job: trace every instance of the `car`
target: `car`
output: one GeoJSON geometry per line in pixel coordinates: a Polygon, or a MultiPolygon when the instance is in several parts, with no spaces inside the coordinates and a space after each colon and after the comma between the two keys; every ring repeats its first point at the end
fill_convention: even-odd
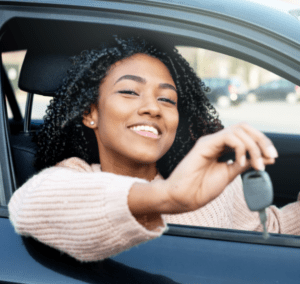
{"type": "Polygon", "coordinates": [[[294,84],[287,80],[283,79],[275,80],[262,85],[255,89],[249,90],[246,96],[246,100],[251,103],[251,102],[264,101],[268,101],[283,100],[289,103],[294,103],[298,101],[300,97],[300,87],[294,84]]]}
{"type": "Polygon", "coordinates": [[[241,90],[242,84],[238,79],[231,79],[221,78],[215,77],[217,78],[202,78],[202,80],[209,89],[210,90],[206,92],[206,96],[207,96],[211,103],[215,104],[219,107],[222,108],[226,108],[232,105],[235,105],[240,103],[242,98],[240,90],[241,90]]]}
{"type": "MultiPolygon", "coordinates": [[[[197,0],[185,1],[139,0],[135,1],[23,0],[0,1],[0,42],[1,52],[0,135],[0,283],[210,283],[299,283],[300,247],[300,236],[273,234],[265,240],[260,232],[178,225],[169,225],[169,230],[160,238],[140,245],[103,261],[87,263],[81,263],[31,238],[18,235],[9,220],[7,205],[14,191],[36,172],[32,164],[37,147],[31,140],[33,133],[38,130],[43,121],[43,115],[33,114],[38,109],[42,109],[44,101],[49,101],[62,81],[68,67],[68,58],[85,49],[93,48],[112,35],[140,34],[180,49],[187,48],[187,58],[200,75],[215,77],[246,74],[249,86],[257,82],[261,76],[280,76],[296,85],[300,86],[300,35],[299,6],[294,6],[292,13],[286,13],[245,0],[197,0]],[[14,87],[14,76],[7,71],[22,54],[26,54],[17,66],[18,84],[23,93],[14,87]],[[243,60],[240,65],[235,65],[238,60],[243,60]],[[225,60],[223,55],[231,58],[225,60]]],[[[279,158],[276,164],[266,168],[274,184],[274,205],[282,206],[297,200],[300,181],[300,137],[298,104],[251,104],[243,103],[236,107],[220,110],[220,117],[226,126],[235,120],[239,121],[249,114],[249,122],[261,129],[267,125],[266,134],[274,143],[279,153],[279,158]]]]}

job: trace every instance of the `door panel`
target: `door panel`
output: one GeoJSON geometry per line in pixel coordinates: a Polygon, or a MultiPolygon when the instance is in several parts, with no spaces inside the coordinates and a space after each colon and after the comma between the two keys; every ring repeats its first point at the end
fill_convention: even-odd
{"type": "MultiPolygon", "coordinates": [[[[299,267],[300,263],[299,248],[254,244],[166,235],[138,246],[105,261],[84,264],[76,261],[59,252],[32,240],[31,238],[24,238],[24,243],[21,237],[15,233],[8,219],[0,217],[0,249],[1,253],[0,264],[1,270],[0,281],[11,281],[17,283],[130,283],[253,283],[299,283],[299,267]]],[[[245,238],[251,237],[251,233],[248,234],[244,232],[245,238]]]]}

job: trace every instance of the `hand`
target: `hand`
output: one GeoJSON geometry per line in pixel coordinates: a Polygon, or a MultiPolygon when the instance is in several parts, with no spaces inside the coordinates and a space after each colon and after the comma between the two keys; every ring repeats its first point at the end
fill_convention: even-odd
{"type": "Polygon", "coordinates": [[[278,156],[277,152],[273,144],[264,134],[245,123],[241,123],[224,129],[216,133],[202,137],[198,140],[193,148],[183,160],[178,165],[166,181],[167,185],[165,191],[169,205],[165,207],[166,213],[180,213],[195,210],[203,206],[217,197],[236,176],[240,174],[251,166],[257,170],[264,170],[266,164],[273,164],[278,156]],[[218,159],[227,146],[231,148],[236,152],[236,159],[234,163],[222,162],[218,162],[218,159]],[[250,156],[249,160],[245,159],[247,150],[250,156]]]}

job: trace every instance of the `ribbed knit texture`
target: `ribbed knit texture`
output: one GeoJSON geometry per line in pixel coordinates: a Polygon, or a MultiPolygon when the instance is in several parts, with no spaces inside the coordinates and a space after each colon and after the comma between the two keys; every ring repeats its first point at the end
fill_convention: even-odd
{"type": "MultiPolygon", "coordinates": [[[[127,201],[129,190],[135,182],[147,182],[147,180],[101,172],[100,165],[90,165],[78,158],[70,158],[53,167],[44,170],[33,177],[14,193],[8,206],[10,215],[10,219],[17,233],[27,236],[31,236],[48,245],[68,254],[81,261],[94,261],[103,259],[119,253],[141,243],[160,236],[167,228],[164,222],[164,227],[160,227],[162,219],[149,221],[145,218],[137,221],[130,212],[127,201]]],[[[244,200],[241,178],[237,177],[216,199],[196,211],[182,214],[161,216],[166,223],[247,230],[262,230],[258,214],[249,210],[244,200]]],[[[300,202],[295,202],[280,209],[272,206],[267,210],[268,218],[267,226],[269,232],[300,235],[300,202]]]]}

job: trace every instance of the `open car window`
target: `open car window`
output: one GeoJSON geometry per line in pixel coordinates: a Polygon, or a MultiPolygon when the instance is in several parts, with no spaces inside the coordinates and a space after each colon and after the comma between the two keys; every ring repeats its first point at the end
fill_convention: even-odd
{"type": "MultiPolygon", "coordinates": [[[[177,46],[178,50],[187,60],[209,89],[205,92],[208,98],[218,111],[220,119],[225,127],[244,121],[247,122],[263,132],[274,134],[278,133],[287,134],[300,134],[300,125],[292,123],[295,121],[300,121],[300,91],[299,86],[267,70],[256,65],[231,56],[198,47],[184,46],[177,46]],[[289,116],[285,115],[289,112],[289,116]]],[[[280,171],[282,167],[288,168],[291,167],[286,160],[290,160],[290,154],[284,146],[282,159],[279,166],[266,171],[270,172],[272,177],[276,177],[279,171],[279,178],[275,182],[275,196],[274,205],[281,207],[297,200],[298,191],[298,187],[291,188],[287,193],[279,180],[283,175],[280,171]]],[[[32,122],[36,127],[41,124],[47,107],[52,97],[34,94],[32,107],[31,118],[32,122]]],[[[8,76],[14,88],[18,103],[24,116],[25,112],[27,93],[20,90],[16,82],[19,79],[12,76],[8,76]]],[[[10,58],[7,54],[3,56],[7,74],[11,67],[8,59],[10,58]]],[[[19,51],[19,65],[16,64],[16,69],[20,70],[25,53],[19,51]]]]}

